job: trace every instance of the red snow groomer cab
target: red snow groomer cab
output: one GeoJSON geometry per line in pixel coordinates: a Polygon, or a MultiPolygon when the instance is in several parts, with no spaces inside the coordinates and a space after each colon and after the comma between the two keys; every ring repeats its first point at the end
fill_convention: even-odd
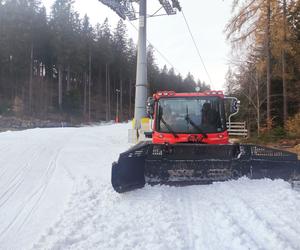
{"type": "Polygon", "coordinates": [[[300,164],[296,154],[256,145],[244,144],[230,144],[226,124],[226,116],[235,114],[238,110],[238,100],[233,97],[227,97],[220,91],[213,91],[189,93],[176,93],[172,91],[161,91],[148,98],[147,107],[147,112],[152,121],[152,131],[144,133],[146,137],[152,138],[152,141],[146,140],[140,142],[125,152],[120,154],[118,161],[112,164],[112,185],[115,190],[120,193],[143,187],[146,183],[151,184],[185,185],[208,184],[217,181],[224,181],[245,176],[252,179],[267,178],[275,179],[280,178],[290,182],[294,185],[299,185],[300,177],[300,164]],[[231,108],[225,111],[225,106],[231,108]],[[228,99],[229,105],[224,104],[228,99]]]}
{"type": "Polygon", "coordinates": [[[228,139],[229,139],[227,130],[224,106],[224,96],[222,91],[209,91],[202,93],[198,92],[194,93],[176,93],[172,91],[168,91],[164,92],[159,92],[153,95],[153,99],[150,99],[148,103],[148,110],[149,116],[152,116],[154,121],[153,128],[152,140],[154,144],[163,144],[168,143],[172,144],[179,143],[192,143],[215,144],[228,144],[228,139]],[[152,112],[151,110],[151,101],[155,106],[152,112]]]}

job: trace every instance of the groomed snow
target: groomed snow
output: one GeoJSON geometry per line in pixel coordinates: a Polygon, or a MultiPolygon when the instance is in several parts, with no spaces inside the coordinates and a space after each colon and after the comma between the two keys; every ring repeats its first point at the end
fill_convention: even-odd
{"type": "Polygon", "coordinates": [[[239,180],[205,186],[173,187],[164,186],[146,187],[142,189],[123,194],[115,193],[110,184],[111,163],[117,159],[119,154],[130,146],[127,142],[127,124],[91,127],[51,129],[36,129],[17,132],[0,133],[0,249],[137,249],[171,249],[300,249],[300,193],[291,189],[289,184],[281,180],[250,180],[243,178],[239,180]]]}

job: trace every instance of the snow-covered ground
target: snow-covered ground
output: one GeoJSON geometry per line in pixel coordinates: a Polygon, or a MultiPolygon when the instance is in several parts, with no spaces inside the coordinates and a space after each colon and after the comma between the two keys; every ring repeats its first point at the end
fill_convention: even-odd
{"type": "Polygon", "coordinates": [[[245,178],[235,181],[204,186],[175,187],[161,186],[149,187],[123,194],[115,193],[110,184],[111,163],[118,158],[118,154],[130,146],[127,142],[127,124],[94,127],[49,129],[38,129],[16,132],[0,133],[0,249],[139,249],[256,249],[300,249],[300,193],[291,189],[289,184],[283,181],[259,180],[251,181],[245,178]]]}

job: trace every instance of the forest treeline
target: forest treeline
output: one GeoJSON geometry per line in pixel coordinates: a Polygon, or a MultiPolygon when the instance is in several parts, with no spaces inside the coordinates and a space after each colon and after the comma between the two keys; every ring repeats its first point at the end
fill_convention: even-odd
{"type": "Polygon", "coordinates": [[[232,46],[232,53],[226,81],[227,92],[238,97],[242,100],[242,108],[240,114],[240,118],[247,120],[250,127],[259,133],[264,131],[268,131],[272,128],[284,128],[288,129],[294,127],[293,130],[298,127],[298,132],[300,127],[300,0],[234,0],[232,7],[232,16],[226,27],[226,35],[232,46]],[[289,126],[292,120],[293,126],[289,126]]]}
{"type": "MultiPolygon", "coordinates": [[[[47,15],[46,10],[39,0],[0,0],[0,115],[5,114],[23,116],[31,116],[50,119],[52,115],[68,117],[76,117],[84,121],[110,120],[115,118],[117,98],[119,102],[121,120],[132,118],[134,106],[137,48],[136,44],[128,36],[125,24],[121,19],[115,28],[111,28],[108,19],[93,26],[86,14],[83,19],[73,8],[74,0],[56,0],[51,9],[50,15],[47,15]]],[[[149,93],[159,90],[194,91],[196,85],[200,86],[203,90],[209,88],[204,82],[196,81],[190,73],[184,78],[172,68],[159,68],[155,61],[153,46],[148,46],[148,71],[149,93]]]]}

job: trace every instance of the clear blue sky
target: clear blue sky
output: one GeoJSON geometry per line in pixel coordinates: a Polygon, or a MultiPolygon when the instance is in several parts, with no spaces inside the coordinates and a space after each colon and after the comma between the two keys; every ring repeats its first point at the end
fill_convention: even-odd
{"type": "MultiPolygon", "coordinates": [[[[212,80],[214,89],[222,89],[225,82],[225,76],[227,69],[227,62],[230,50],[228,44],[225,40],[225,36],[223,32],[224,28],[230,17],[231,1],[213,0],[206,1],[204,0],[181,0],[180,2],[186,17],[190,25],[204,62],[212,80]]],[[[165,55],[175,68],[184,76],[190,71],[196,78],[209,83],[208,78],[194,47],[181,13],[174,16],[165,16],[152,18],[148,19],[148,38],[153,45],[161,52],[165,55]]],[[[101,23],[108,17],[113,29],[119,19],[116,14],[97,0],[75,0],[75,10],[79,12],[82,17],[85,13],[90,17],[92,24],[101,23]]],[[[148,0],[148,13],[150,14],[156,11],[160,5],[158,0],[148,0]]],[[[137,31],[126,21],[130,37],[137,41],[137,31]]],[[[161,68],[165,64],[170,67],[166,61],[157,53],[155,53],[156,61],[161,68]]],[[[42,0],[43,4],[46,6],[48,11],[54,0],[42,0]]],[[[137,27],[137,21],[133,22],[137,27]]]]}

